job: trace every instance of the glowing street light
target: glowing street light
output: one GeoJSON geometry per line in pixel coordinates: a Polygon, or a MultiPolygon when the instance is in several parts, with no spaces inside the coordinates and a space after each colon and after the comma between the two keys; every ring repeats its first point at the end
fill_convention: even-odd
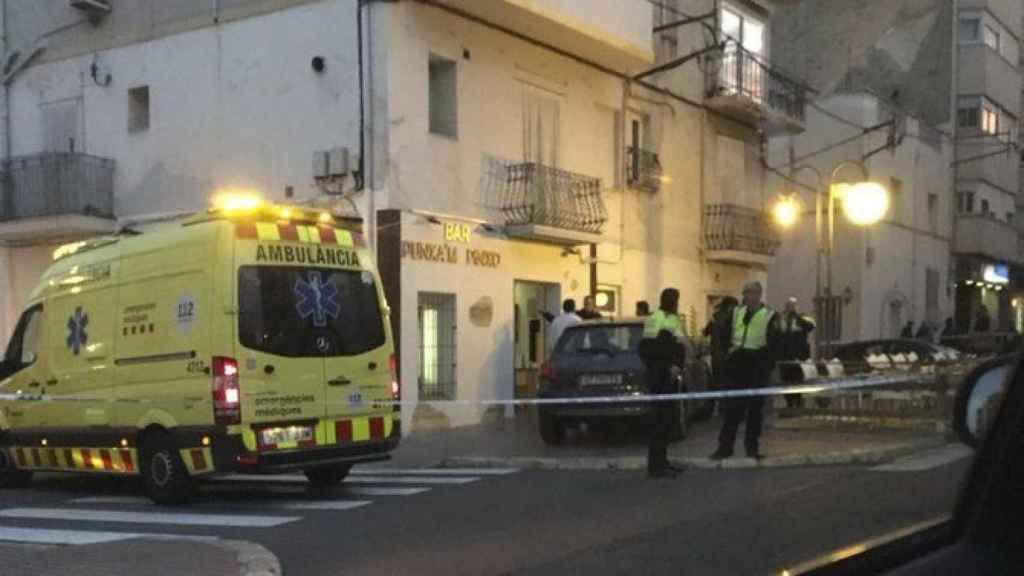
{"type": "Polygon", "coordinates": [[[784,228],[791,228],[799,219],[801,210],[799,202],[794,196],[790,195],[781,197],[775,204],[772,210],[773,218],[778,225],[784,228]]]}
{"type": "Polygon", "coordinates": [[[851,223],[858,226],[868,226],[878,223],[884,217],[888,210],[890,202],[888,192],[884,186],[875,182],[864,181],[852,184],[840,184],[835,186],[833,192],[841,201],[844,213],[851,223]]]}

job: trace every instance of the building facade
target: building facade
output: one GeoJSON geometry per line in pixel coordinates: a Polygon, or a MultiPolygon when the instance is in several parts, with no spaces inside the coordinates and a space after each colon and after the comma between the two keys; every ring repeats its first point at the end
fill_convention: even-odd
{"type": "Polygon", "coordinates": [[[891,197],[888,212],[882,222],[870,227],[858,227],[848,223],[837,205],[831,293],[837,295],[840,312],[835,327],[820,326],[824,339],[844,341],[898,337],[907,323],[912,321],[915,331],[925,323],[936,335],[953,312],[953,293],[949,271],[951,232],[952,173],[952,140],[939,130],[901,113],[874,95],[850,93],[822,98],[807,113],[807,131],[797,136],[771,139],[770,164],[787,167],[771,181],[778,194],[799,195],[802,212],[795,226],[785,231],[779,252],[769,271],[774,304],[781,307],[789,296],[797,297],[806,312],[812,312],[822,284],[827,284],[827,255],[818,256],[826,243],[823,232],[820,246],[816,239],[815,192],[824,193],[835,171],[836,183],[862,178],[856,167],[848,163],[836,172],[836,168],[852,160],[862,161],[871,180],[885,185],[891,197]],[[864,127],[879,126],[897,117],[900,121],[899,142],[890,142],[896,130],[883,129],[858,138],[864,127]],[[842,140],[849,142],[822,153],[815,153],[842,140]],[[814,155],[792,166],[786,166],[790,158],[800,158],[814,155]]]}
{"type": "MultiPolygon", "coordinates": [[[[752,279],[763,279],[780,240],[765,215],[764,135],[803,128],[803,88],[774,72],[769,63],[771,2],[694,0],[600,0],[365,2],[354,0],[115,1],[108,12],[86,13],[62,2],[4,1],[7,63],[4,117],[5,202],[0,220],[0,282],[4,285],[0,327],[9,333],[32,285],[60,242],[204,208],[214,192],[226,189],[256,190],[269,200],[317,204],[362,217],[368,239],[377,251],[399,351],[402,394],[406,400],[493,399],[532,394],[547,352],[545,313],[557,313],[562,299],[593,295],[605,315],[630,316],[636,300],[655,302],[663,286],[679,286],[690,328],[700,327],[714,301],[752,279]],[[707,14],[701,21],[659,29],[695,14],[707,14]]],[[[457,424],[479,421],[482,409],[422,406],[422,415],[457,424]]]]}

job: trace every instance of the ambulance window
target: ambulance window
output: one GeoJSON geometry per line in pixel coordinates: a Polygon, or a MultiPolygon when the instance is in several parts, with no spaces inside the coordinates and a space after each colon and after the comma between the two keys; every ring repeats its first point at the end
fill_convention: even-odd
{"type": "Polygon", "coordinates": [[[244,266],[239,269],[238,281],[239,301],[239,340],[247,348],[289,357],[326,356],[352,356],[372,351],[385,343],[385,333],[376,284],[372,275],[365,271],[324,268],[306,268],[282,266],[244,266]]]}
{"type": "Polygon", "coordinates": [[[26,311],[21,318],[11,339],[5,355],[5,362],[8,366],[18,369],[33,364],[38,357],[39,351],[39,333],[41,322],[42,308],[39,306],[26,311]]]}

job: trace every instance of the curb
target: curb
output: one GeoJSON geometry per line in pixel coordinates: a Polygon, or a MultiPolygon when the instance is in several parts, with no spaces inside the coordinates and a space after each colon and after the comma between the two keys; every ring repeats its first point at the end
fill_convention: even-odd
{"type": "Polygon", "coordinates": [[[212,543],[222,548],[236,553],[240,576],[281,576],[283,572],[278,558],[264,546],[250,541],[232,540],[219,540],[212,543]]]}
{"type": "MultiPolygon", "coordinates": [[[[737,469],[827,466],[858,464],[880,464],[924,450],[941,447],[949,442],[944,438],[936,438],[923,441],[900,444],[879,449],[870,448],[802,455],[788,455],[764,458],[760,461],[744,457],[715,461],[705,458],[670,458],[671,463],[694,469],[737,469]]],[[[446,458],[441,463],[441,467],[493,468],[506,467],[541,470],[646,470],[646,458],[641,456],[615,457],[511,457],[465,456],[446,458]]]]}

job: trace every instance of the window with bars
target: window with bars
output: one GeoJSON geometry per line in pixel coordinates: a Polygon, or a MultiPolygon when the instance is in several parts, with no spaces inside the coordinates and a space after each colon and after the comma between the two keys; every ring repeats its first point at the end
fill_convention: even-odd
{"type": "Polygon", "coordinates": [[[431,293],[419,292],[418,299],[419,342],[419,362],[418,385],[420,400],[452,400],[456,399],[457,346],[456,298],[454,294],[431,293]]]}

